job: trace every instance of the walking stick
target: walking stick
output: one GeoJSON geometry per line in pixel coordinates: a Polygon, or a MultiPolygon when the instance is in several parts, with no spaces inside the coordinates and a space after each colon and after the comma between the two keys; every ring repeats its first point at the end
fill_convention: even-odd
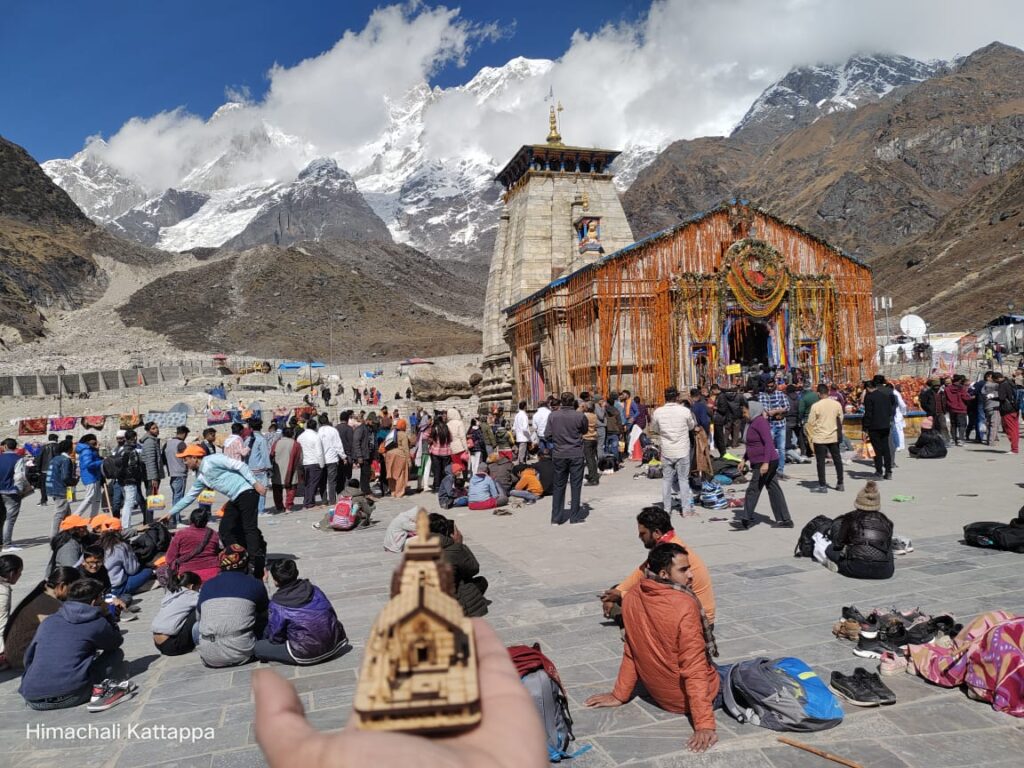
{"type": "Polygon", "coordinates": [[[828,760],[850,768],[864,768],[860,764],[850,761],[828,752],[788,738],[779,736],[778,741],[785,744],[811,753],[828,760]]]}
{"type": "Polygon", "coordinates": [[[103,493],[106,500],[108,511],[109,509],[109,514],[114,515],[114,511],[113,509],[109,491],[106,480],[102,482],[103,493]]]}

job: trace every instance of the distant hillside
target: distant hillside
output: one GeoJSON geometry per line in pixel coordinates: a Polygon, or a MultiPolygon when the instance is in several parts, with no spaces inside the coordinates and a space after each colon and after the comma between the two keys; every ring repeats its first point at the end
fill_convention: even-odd
{"type": "Polygon", "coordinates": [[[205,265],[160,279],[134,294],[118,311],[125,323],[159,331],[182,349],[209,352],[226,350],[267,357],[324,359],[329,356],[332,312],[334,360],[365,360],[375,353],[386,359],[409,355],[442,355],[478,351],[481,341],[480,329],[447,319],[451,317],[475,319],[482,313],[482,291],[471,290],[472,285],[413,248],[387,243],[336,241],[304,242],[291,247],[261,246],[228,256],[221,255],[205,265]]]}
{"type": "Polygon", "coordinates": [[[624,208],[638,238],[657,231],[736,195],[744,196],[867,260],[886,254],[913,238],[928,232],[948,213],[1024,157],[1024,51],[995,42],[973,53],[950,71],[943,71],[917,84],[909,82],[860,107],[813,117],[808,125],[794,119],[793,130],[783,130],[776,111],[768,125],[779,134],[766,143],[750,138],[750,124],[727,138],[711,138],[673,143],[641,173],[624,197],[624,208]]]}
{"type": "Polygon", "coordinates": [[[42,311],[51,307],[74,308],[89,302],[106,288],[106,274],[97,267],[93,254],[98,252],[128,263],[143,263],[155,258],[153,253],[119,240],[97,229],[60,187],[53,183],[24,149],[0,137],[0,345],[40,338],[45,332],[45,318],[42,311]]]}
{"type": "Polygon", "coordinates": [[[874,263],[876,286],[890,286],[896,310],[914,312],[925,317],[934,331],[960,331],[980,328],[999,315],[1012,311],[1018,313],[1024,310],[1024,162],[1021,162],[944,217],[933,230],[912,240],[874,263]]]}

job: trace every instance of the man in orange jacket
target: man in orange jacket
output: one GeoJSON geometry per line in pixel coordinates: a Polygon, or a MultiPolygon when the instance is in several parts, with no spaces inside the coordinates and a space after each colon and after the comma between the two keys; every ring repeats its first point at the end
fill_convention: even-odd
{"type": "Polygon", "coordinates": [[[677,544],[667,543],[652,548],[641,583],[624,595],[622,608],[626,634],[623,657],[613,692],[591,696],[585,703],[587,707],[617,707],[631,700],[637,681],[641,682],[655,703],[666,711],[690,715],[695,733],[686,744],[691,751],[704,752],[717,742],[714,708],[719,705],[720,674],[712,659],[717,653],[713,633],[696,596],[690,588],[692,581],[691,561],[686,550],[677,544]]]}
{"type": "MultiPolygon", "coordinates": [[[[650,506],[644,508],[637,516],[638,536],[646,549],[650,550],[659,544],[668,543],[678,544],[689,552],[690,570],[692,574],[692,589],[700,601],[709,622],[713,625],[715,621],[716,608],[714,594],[708,569],[702,560],[673,530],[670,515],[660,507],[650,506]]],[[[608,590],[600,596],[604,610],[604,615],[608,618],[618,619],[621,615],[620,607],[625,594],[639,584],[644,575],[645,561],[618,585],[608,590]]]]}

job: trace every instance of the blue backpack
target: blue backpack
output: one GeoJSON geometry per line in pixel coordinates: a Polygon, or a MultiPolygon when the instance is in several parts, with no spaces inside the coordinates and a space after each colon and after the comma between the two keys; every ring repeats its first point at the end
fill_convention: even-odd
{"type": "Polygon", "coordinates": [[[776,731],[812,732],[833,728],[841,722],[844,714],[839,701],[812,669],[802,660],[791,657],[772,659],[762,657],[733,665],[729,670],[723,695],[723,702],[726,712],[743,724],[747,722],[776,731]]]}

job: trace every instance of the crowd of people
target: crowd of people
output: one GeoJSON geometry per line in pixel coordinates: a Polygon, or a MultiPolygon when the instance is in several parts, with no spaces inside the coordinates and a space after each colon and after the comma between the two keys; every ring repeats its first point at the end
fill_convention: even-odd
{"type": "MultiPolygon", "coordinates": [[[[4,551],[0,558],[0,663],[24,670],[19,690],[30,707],[41,710],[84,705],[101,712],[134,695],[136,688],[126,675],[121,626],[137,618],[139,592],[156,581],[165,589],[150,628],[155,649],[168,656],[192,653],[207,667],[232,666],[258,660],[307,666],[335,658],[349,647],[346,632],[329,598],[287,558],[269,562],[259,517],[302,507],[324,511],[312,525],[322,533],[371,526],[379,499],[433,492],[440,507],[506,514],[512,498],[530,506],[550,496],[552,525],[585,523],[584,485],[592,488],[631,459],[658,462],[662,471],[661,503],[644,507],[636,517],[637,534],[647,553],[640,566],[601,595],[602,611],[623,628],[623,659],[613,691],[588,698],[587,706],[618,706],[630,699],[639,682],[666,711],[690,714],[695,727],[689,748],[703,752],[717,741],[714,716],[727,668],[715,664],[716,607],[711,576],[700,555],[673,530],[672,514],[693,504],[691,486],[712,475],[712,462],[745,445],[735,464],[751,477],[732,526],[741,531],[755,527],[761,494],[766,491],[777,528],[794,527],[783,490],[787,457],[813,456],[817,462],[817,493],[828,492],[827,465],[832,463],[838,491],[844,491],[844,419],[856,412],[873,455],[875,478],[855,495],[854,510],[814,535],[821,562],[845,577],[875,579],[893,576],[893,524],[882,512],[878,482],[891,479],[906,399],[880,374],[849,394],[827,384],[787,383],[768,371],[726,387],[664,390],[662,405],[652,408],[628,391],[597,395],[567,392],[548,398],[531,414],[523,401],[512,415],[493,408],[467,421],[459,411],[339,410],[274,422],[266,432],[258,416],[233,426],[223,441],[212,428],[191,442],[185,426],[163,441],[157,424],[145,424],[142,437],[124,429],[104,457],[92,433],[74,442],[52,434],[37,462],[46,503],[55,505],[47,575],[14,607],[11,595],[25,568],[12,539],[20,501],[34,484],[15,440],[0,443],[0,489],[4,512],[4,551]],[[161,563],[141,559],[130,535],[159,526],[157,497],[165,480],[172,500],[162,517],[174,534],[161,563]],[[67,491],[80,483],[86,488],[73,510],[67,491]],[[216,530],[212,505],[225,498],[216,530]],[[265,571],[275,587],[268,595],[265,571]],[[143,527],[130,526],[137,512],[143,527]]],[[[1019,389],[1002,374],[988,373],[970,386],[961,376],[930,381],[916,399],[931,421],[923,432],[956,446],[970,438],[991,440],[999,427],[1016,453],[1019,389]]],[[[435,512],[429,522],[452,569],[455,594],[468,617],[487,615],[489,584],[455,520],[435,512]]],[[[400,553],[415,530],[415,507],[393,517],[384,535],[384,550],[400,553]]]]}

